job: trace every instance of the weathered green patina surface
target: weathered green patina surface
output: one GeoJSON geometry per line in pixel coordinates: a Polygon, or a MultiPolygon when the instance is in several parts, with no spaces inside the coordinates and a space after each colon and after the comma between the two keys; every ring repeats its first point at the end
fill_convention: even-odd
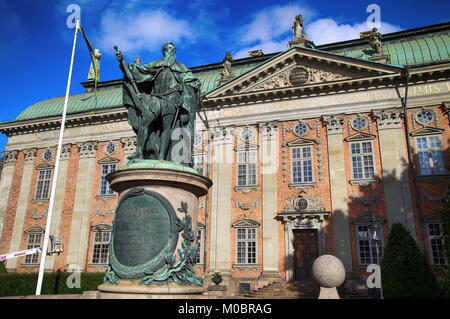
{"type": "Polygon", "coordinates": [[[115,46],[117,59],[120,63],[120,67],[124,74],[123,87],[123,104],[128,110],[128,122],[137,135],[137,151],[128,158],[168,160],[191,164],[190,152],[194,136],[194,126],[197,108],[201,101],[200,87],[201,83],[186,66],[176,60],[176,47],[171,41],[163,45],[162,52],[165,58],[141,66],[129,64],[124,60],[121,52],[115,46]],[[172,152],[178,144],[182,144],[181,152],[172,152]]]}
{"type": "Polygon", "coordinates": [[[117,206],[110,247],[110,265],[116,274],[121,278],[139,278],[150,272],[157,272],[165,263],[166,255],[170,255],[174,253],[178,240],[178,234],[181,229],[177,226],[179,222],[177,217],[173,208],[166,198],[155,192],[138,188],[133,188],[124,195],[117,206]]]}
{"type": "Polygon", "coordinates": [[[136,266],[141,265],[154,258],[162,251],[169,242],[169,238],[171,234],[170,211],[171,207],[167,207],[161,199],[150,193],[143,192],[134,196],[130,196],[123,200],[116,210],[114,229],[114,239],[112,248],[118,262],[125,266],[136,266]]]}
{"type": "Polygon", "coordinates": [[[123,197],[119,203],[115,218],[112,238],[110,246],[110,262],[103,281],[113,284],[118,284],[121,279],[138,279],[140,283],[148,285],[154,282],[162,282],[170,280],[180,284],[194,284],[199,286],[203,284],[202,278],[196,276],[194,268],[195,260],[199,247],[199,243],[194,244],[195,240],[194,232],[192,228],[192,219],[188,211],[188,206],[186,202],[181,201],[180,206],[177,210],[185,215],[182,219],[178,218],[169,202],[162,196],[157,193],[139,188],[133,188],[123,197]],[[181,248],[175,252],[180,232],[182,241],[181,248]]]}

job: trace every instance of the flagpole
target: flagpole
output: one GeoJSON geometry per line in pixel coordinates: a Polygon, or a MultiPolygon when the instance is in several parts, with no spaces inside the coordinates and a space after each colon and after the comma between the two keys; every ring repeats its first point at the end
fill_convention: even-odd
{"type": "Polygon", "coordinates": [[[61,126],[58,143],[55,164],[51,188],[51,192],[45,231],[44,236],[43,248],[42,248],[39,272],[36,290],[36,295],[40,295],[42,283],[48,244],[54,200],[55,196],[56,188],[56,183],[58,174],[60,158],[66,115],[72,72],[76,42],[79,25],[79,17],[77,17],[76,22],[73,46],[70,66],[63,111],[61,123],[61,126]]]}

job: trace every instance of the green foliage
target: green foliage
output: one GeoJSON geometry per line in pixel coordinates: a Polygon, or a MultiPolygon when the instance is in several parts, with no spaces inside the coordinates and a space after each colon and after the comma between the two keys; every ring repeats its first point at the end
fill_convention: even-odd
{"type": "Polygon", "coordinates": [[[388,241],[386,245],[382,261],[381,272],[384,298],[389,299],[429,299],[442,298],[443,294],[440,288],[432,270],[426,258],[419,249],[415,241],[406,229],[399,223],[394,223],[391,229],[388,241]]]}
{"type": "MultiPolygon", "coordinates": [[[[440,210],[441,218],[443,225],[442,232],[443,230],[443,237],[445,245],[445,249],[444,254],[445,252],[448,261],[450,261],[450,197],[449,195],[444,199],[442,200],[442,204],[440,210]]],[[[445,266],[441,266],[436,269],[436,272],[445,293],[445,298],[450,298],[450,264],[445,266]]],[[[450,194],[450,185],[449,185],[447,194],[450,194]]]]}
{"type": "Polygon", "coordinates": [[[5,262],[0,262],[0,274],[5,273],[6,273],[6,269],[4,263],[5,262]]]}
{"type": "MultiPolygon", "coordinates": [[[[97,290],[97,286],[103,282],[104,273],[81,273],[80,288],[69,288],[66,282],[71,273],[53,272],[55,273],[45,273],[42,284],[41,293],[43,295],[60,294],[81,294],[85,291],[93,291],[97,290]]],[[[35,295],[38,276],[38,273],[0,273],[0,296],[16,296],[35,295]]]]}

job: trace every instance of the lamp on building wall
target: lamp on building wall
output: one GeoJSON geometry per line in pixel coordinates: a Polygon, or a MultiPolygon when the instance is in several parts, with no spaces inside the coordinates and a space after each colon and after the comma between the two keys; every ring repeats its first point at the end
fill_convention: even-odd
{"type": "Polygon", "coordinates": [[[379,248],[379,243],[381,240],[381,236],[380,236],[382,229],[380,223],[376,222],[375,216],[372,216],[372,221],[373,222],[368,225],[368,230],[370,238],[376,249],[376,260],[380,270],[380,298],[383,299],[383,292],[381,278],[381,270],[379,248]]]}

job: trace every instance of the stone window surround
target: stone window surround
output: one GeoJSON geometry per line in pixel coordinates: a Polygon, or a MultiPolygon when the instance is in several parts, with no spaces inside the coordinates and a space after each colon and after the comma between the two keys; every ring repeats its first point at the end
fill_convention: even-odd
{"type": "Polygon", "coordinates": [[[34,193],[34,195],[32,201],[34,203],[43,203],[49,201],[52,179],[54,172],[54,166],[49,164],[42,164],[36,167],[37,172],[38,171],[36,179],[36,187],[34,193]],[[51,170],[51,174],[49,180],[48,193],[46,197],[39,198],[37,197],[38,193],[39,177],[41,171],[45,171],[47,170],[51,170]]]}
{"type": "MultiPolygon", "coordinates": [[[[373,140],[375,139],[375,136],[373,135],[362,133],[357,133],[350,136],[344,140],[348,142],[349,152],[349,161],[351,177],[349,181],[350,185],[359,185],[363,187],[367,186],[373,183],[378,183],[379,179],[376,175],[377,168],[376,164],[374,146],[373,140]],[[373,166],[373,170],[374,176],[371,178],[362,177],[364,178],[353,178],[353,165],[351,149],[351,145],[354,143],[358,143],[367,142],[368,140],[371,144],[372,153],[371,151],[373,166]]],[[[361,152],[361,157],[363,154],[361,152]]]]}
{"type": "Polygon", "coordinates": [[[254,269],[259,269],[261,265],[257,262],[253,264],[243,263],[237,263],[238,241],[237,236],[237,229],[255,229],[255,243],[256,241],[255,249],[256,255],[254,260],[258,261],[259,237],[258,239],[259,234],[258,229],[261,225],[260,223],[254,220],[246,219],[242,219],[244,220],[239,220],[233,223],[232,227],[236,229],[235,238],[235,256],[234,256],[236,263],[232,265],[232,269],[239,269],[247,272],[254,269]]]}
{"type": "MultiPolygon", "coordinates": [[[[101,179],[101,174],[102,166],[106,164],[116,164],[116,171],[117,169],[117,165],[119,162],[119,160],[111,157],[108,157],[98,161],[98,164],[100,164],[100,177],[101,179]]],[[[105,200],[116,197],[116,195],[115,193],[111,194],[101,194],[101,181],[100,179],[98,191],[98,195],[96,195],[96,199],[100,199],[105,200]]]]}
{"type": "MultiPolygon", "coordinates": [[[[429,224],[443,224],[441,217],[441,213],[437,212],[435,212],[430,214],[423,218],[423,221],[426,226],[426,231],[427,229],[426,236],[428,244],[428,256],[430,264],[433,266],[435,265],[440,266],[439,264],[434,264],[433,259],[432,251],[431,240],[429,233],[429,224]]],[[[448,260],[446,260],[446,264],[444,265],[448,265],[448,260]]],[[[445,251],[444,253],[444,259],[445,257],[445,251]]]]}
{"type": "MultiPolygon", "coordinates": [[[[93,233],[98,232],[110,232],[110,242],[112,238],[112,228],[110,225],[104,224],[98,224],[98,225],[91,227],[90,231],[93,233]]],[[[98,270],[99,270],[107,266],[109,261],[108,262],[104,264],[102,263],[93,263],[94,246],[96,242],[95,239],[95,233],[92,240],[92,249],[90,259],[91,263],[87,265],[89,266],[87,267],[92,267],[97,269],[98,270]]],[[[109,260],[109,256],[108,255],[108,260],[109,260]]]]}
{"type": "MultiPolygon", "coordinates": [[[[290,157],[291,159],[290,164],[290,168],[291,172],[290,177],[292,182],[288,185],[290,189],[291,188],[299,188],[316,187],[316,183],[314,165],[315,167],[314,160],[314,145],[320,145],[320,140],[313,138],[308,138],[300,137],[290,141],[285,144],[290,148],[290,157]],[[292,174],[293,170],[292,149],[298,147],[303,147],[305,146],[310,146],[311,148],[312,170],[312,174],[313,180],[309,182],[304,182],[294,183],[292,174]]],[[[320,176],[320,170],[319,173],[320,176]]]]}
{"type": "MultiPolygon", "coordinates": [[[[235,147],[234,150],[236,154],[236,178],[234,190],[237,191],[241,191],[245,193],[248,193],[253,190],[257,190],[259,187],[258,180],[259,182],[258,173],[259,175],[258,168],[258,159],[259,153],[258,155],[259,146],[248,142],[246,142],[242,144],[235,147]],[[238,185],[238,164],[239,166],[238,157],[240,152],[249,152],[251,151],[255,151],[255,162],[256,170],[255,175],[256,181],[254,185],[252,184],[242,185],[238,185]]],[[[248,164],[248,162],[245,163],[248,164]]]]}
{"type": "Polygon", "coordinates": [[[420,165],[418,156],[417,137],[425,137],[438,136],[441,144],[441,149],[443,152],[443,156],[444,168],[445,170],[445,157],[443,149],[442,137],[441,137],[444,130],[439,128],[424,127],[422,128],[410,133],[410,134],[414,139],[414,143],[415,147],[414,150],[415,160],[417,164],[417,178],[420,180],[439,180],[443,178],[448,178],[450,175],[447,171],[445,174],[440,174],[420,175],[420,165]]]}
{"type": "MultiPolygon", "coordinates": [[[[205,229],[205,225],[199,222],[197,222],[197,231],[200,230],[201,232],[200,238],[199,241],[199,246],[200,262],[195,264],[195,267],[199,267],[197,268],[203,267],[204,263],[204,243],[205,229]]],[[[195,235],[197,239],[197,232],[195,235]]]]}
{"type": "MultiPolygon", "coordinates": [[[[44,230],[43,228],[38,226],[34,226],[34,227],[29,228],[25,231],[24,232],[25,235],[27,235],[27,240],[26,249],[31,249],[29,248],[28,248],[30,236],[31,235],[43,235],[44,234],[44,230]]],[[[20,266],[21,268],[30,269],[38,268],[40,259],[39,257],[37,263],[26,263],[27,256],[24,257],[24,261],[20,266]]],[[[43,237],[44,236],[41,236],[41,242],[42,244],[43,237]]],[[[27,255],[30,256],[34,256],[32,255],[27,255]]],[[[40,244],[39,247],[41,246],[40,244]]]]}
{"type": "MultiPolygon", "coordinates": [[[[384,242],[383,225],[386,221],[384,219],[375,215],[367,215],[359,216],[352,221],[352,225],[353,223],[355,227],[355,242],[357,258],[357,267],[366,269],[365,268],[369,265],[367,264],[361,264],[360,259],[360,248],[358,240],[357,231],[358,233],[358,226],[367,226],[372,223],[375,223],[380,225],[381,229],[381,245],[382,249],[384,246],[384,242]]],[[[369,238],[370,244],[372,247],[372,242],[369,238]]]]}
{"type": "MultiPolygon", "coordinates": [[[[291,159],[291,163],[290,167],[291,171],[291,177],[292,183],[289,184],[289,188],[306,186],[304,187],[315,187],[316,185],[314,175],[315,172],[314,167],[314,149],[312,144],[307,145],[306,143],[305,145],[293,146],[290,149],[291,159]],[[312,180],[308,181],[294,182],[294,178],[293,174],[294,170],[294,161],[303,161],[305,160],[303,157],[298,159],[293,160],[293,151],[294,149],[298,149],[302,150],[305,146],[310,148],[311,157],[306,159],[307,160],[310,159],[312,164],[311,167],[312,180]]],[[[303,178],[301,179],[304,179],[303,172],[304,172],[302,169],[302,174],[303,178]]],[[[303,164],[301,167],[303,168],[303,164]]]]}

